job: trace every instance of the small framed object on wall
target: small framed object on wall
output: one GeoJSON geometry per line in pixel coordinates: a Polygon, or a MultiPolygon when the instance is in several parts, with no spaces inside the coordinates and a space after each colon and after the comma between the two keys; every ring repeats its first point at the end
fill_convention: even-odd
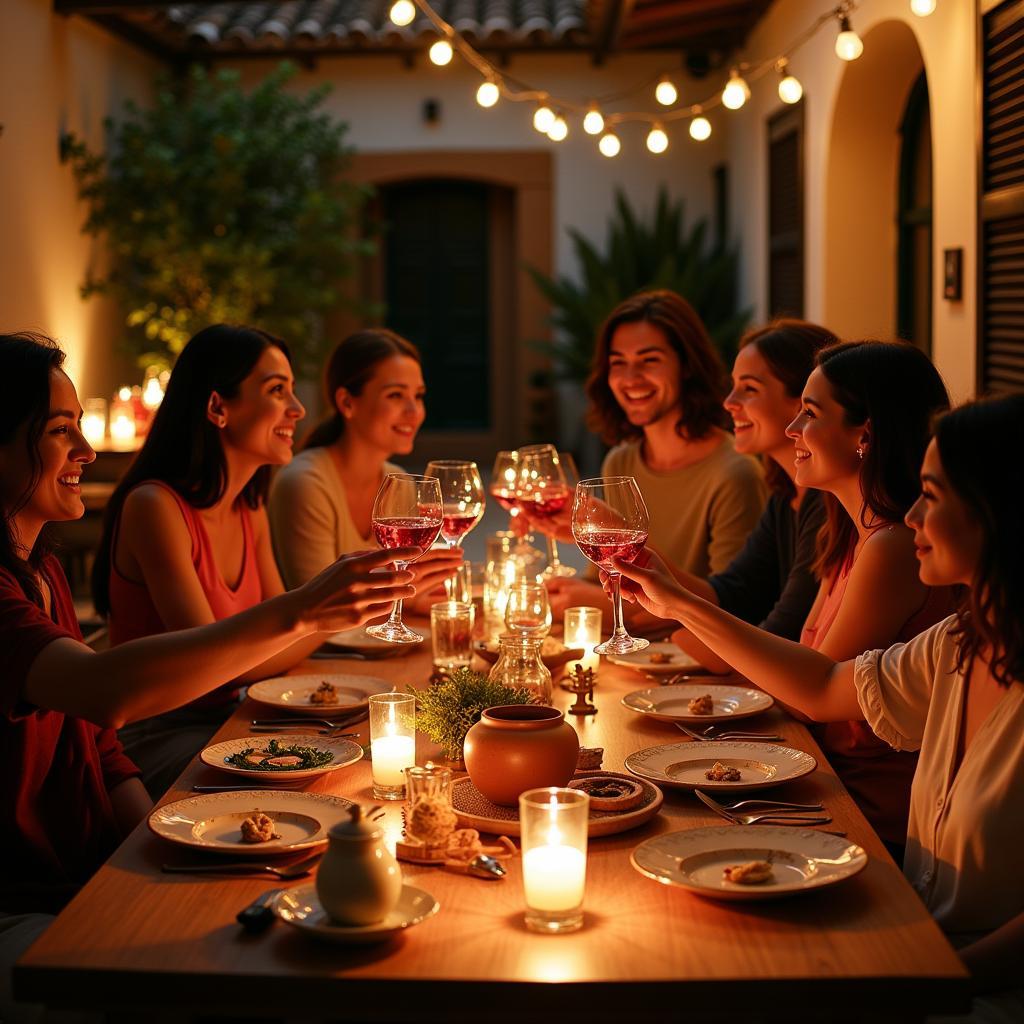
{"type": "Polygon", "coordinates": [[[958,301],[962,299],[962,275],[963,253],[962,248],[943,249],[943,298],[947,300],[958,301]]]}

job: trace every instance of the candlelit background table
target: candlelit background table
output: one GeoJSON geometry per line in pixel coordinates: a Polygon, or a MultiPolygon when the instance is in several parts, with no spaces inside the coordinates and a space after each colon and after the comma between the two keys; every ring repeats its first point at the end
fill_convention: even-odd
{"type": "MultiPolygon", "coordinates": [[[[366,1021],[416,1022],[557,1020],[618,1021],[643,1013],[685,1020],[923,1020],[929,1013],[954,1013],[967,1007],[968,978],[956,955],[834,774],[806,728],[776,708],[747,724],[783,735],[785,744],[810,752],[819,762],[816,772],[772,791],[779,799],[823,803],[834,819],[826,828],[844,831],[867,850],[870,862],[860,875],[828,890],[776,902],[720,904],[642,877],[629,863],[631,849],[653,835],[720,822],[689,792],[667,789],[661,814],[641,829],[589,841],[583,929],[551,937],[526,930],[520,860],[511,860],[507,880],[492,883],[406,863],[404,879],[436,896],[442,907],[434,917],[381,947],[324,946],[279,924],[258,937],[245,934],[233,920],[239,910],[270,887],[268,878],[161,875],[160,864],[183,856],[140,825],[14,969],[17,997],[55,1007],[117,1010],[134,1016],[154,1007],[186,1013],[366,1021]]],[[[645,684],[643,675],[602,661],[595,697],[599,714],[572,720],[584,747],[604,747],[604,768],[620,772],[626,755],[643,747],[681,740],[681,732],[625,710],[619,698],[645,684]]],[[[370,761],[309,781],[302,788],[373,803],[370,761]]],[[[373,672],[400,687],[425,685],[431,669],[429,640],[404,657],[371,663],[373,672]]],[[[229,784],[228,776],[194,761],[161,803],[189,795],[194,784],[229,784]]],[[[247,701],[218,733],[217,740],[246,735],[257,706],[247,701]]],[[[340,660],[308,663],[296,671],[368,673],[368,663],[340,660]]],[[[401,802],[385,805],[385,826],[391,842],[402,834],[401,802]]],[[[437,753],[422,733],[418,738],[418,764],[437,753]]],[[[564,710],[572,696],[557,688],[554,703],[564,710]]],[[[368,743],[366,722],[358,739],[368,743]]]]}

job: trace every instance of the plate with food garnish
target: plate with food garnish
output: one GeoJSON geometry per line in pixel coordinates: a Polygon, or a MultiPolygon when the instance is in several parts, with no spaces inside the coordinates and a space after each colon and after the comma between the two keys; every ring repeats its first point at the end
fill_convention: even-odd
{"type": "Polygon", "coordinates": [[[644,673],[657,675],[670,674],[693,670],[705,671],[699,662],[672,642],[666,641],[652,642],[646,649],[626,654],[611,654],[606,656],[608,661],[614,664],[631,668],[644,673]]]}
{"type": "Polygon", "coordinates": [[[390,692],[395,684],[373,676],[334,673],[317,673],[270,678],[251,685],[248,689],[248,695],[259,703],[280,709],[314,715],[356,710],[367,707],[369,695],[390,692]]]}
{"type": "Polygon", "coordinates": [[[745,686],[711,683],[700,681],[636,690],[623,697],[621,703],[628,709],[658,721],[673,722],[712,723],[738,720],[762,713],[773,706],[775,699],[765,692],[745,686]]]}
{"type": "Polygon", "coordinates": [[[172,842],[196,849],[239,856],[263,856],[296,852],[325,843],[330,829],[339,822],[347,820],[352,801],[332,795],[276,790],[248,790],[244,791],[206,794],[168,803],[154,810],[148,820],[149,828],[159,836],[172,842]]]}
{"type": "Polygon", "coordinates": [[[688,789],[700,788],[708,791],[762,789],[794,780],[815,770],[817,763],[812,755],[796,749],[762,742],[730,741],[695,742],[685,741],[646,748],[626,756],[625,766],[629,772],[659,785],[688,789]]]}
{"type": "Polygon", "coordinates": [[[201,751],[200,758],[207,765],[244,777],[261,779],[269,782],[275,779],[289,780],[313,777],[349,766],[363,758],[363,747],[350,740],[318,737],[314,740],[309,734],[279,735],[268,741],[254,736],[224,741],[210,746],[201,751]]]}
{"type": "Polygon", "coordinates": [[[632,851],[631,863],[641,873],[660,882],[676,885],[714,899],[745,901],[771,899],[822,888],[851,878],[864,868],[868,859],[865,850],[845,838],[824,832],[785,826],[757,826],[713,826],[657,835],[641,844],[632,851]]]}

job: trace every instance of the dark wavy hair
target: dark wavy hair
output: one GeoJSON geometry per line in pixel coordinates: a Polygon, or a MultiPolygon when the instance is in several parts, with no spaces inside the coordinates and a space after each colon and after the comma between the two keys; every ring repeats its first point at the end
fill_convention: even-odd
{"type": "MultiPolygon", "coordinates": [[[[781,382],[788,397],[798,400],[815,363],[817,353],[827,347],[839,343],[838,337],[825,327],[801,319],[779,318],[764,326],[750,330],[741,338],[739,348],[754,345],[774,376],[781,382]]],[[[772,459],[765,459],[765,478],[772,490],[789,501],[794,497],[796,489],[789,475],[772,459]]]]}
{"type": "Polygon", "coordinates": [[[395,332],[385,328],[367,328],[349,335],[336,346],[325,367],[324,386],[326,405],[331,411],[307,436],[303,444],[303,449],[328,446],[340,439],[345,429],[345,420],[338,408],[335,397],[339,388],[344,388],[354,396],[358,396],[372,376],[378,364],[394,356],[405,356],[420,364],[420,354],[414,345],[395,332]]]}
{"type": "Polygon", "coordinates": [[[30,600],[42,607],[44,602],[35,576],[48,549],[47,536],[42,532],[27,557],[23,557],[15,540],[14,519],[30,500],[39,482],[42,466],[38,448],[50,414],[50,378],[53,371],[62,368],[66,356],[54,340],[31,331],[0,336],[0,446],[12,443],[24,426],[24,446],[32,468],[30,477],[18,495],[1,509],[3,528],[0,532],[0,567],[10,572],[30,600]]]}
{"type": "Polygon", "coordinates": [[[961,598],[956,629],[958,670],[966,673],[972,660],[985,651],[993,677],[1002,686],[1024,681],[1024,535],[1021,530],[1021,509],[1024,505],[1024,462],[1019,456],[1024,447],[1024,393],[975,401],[945,414],[935,422],[935,438],[943,470],[951,486],[982,528],[982,548],[971,586],[961,598]]]}
{"type": "Polygon", "coordinates": [[[599,331],[590,374],[585,389],[591,403],[586,422],[608,445],[639,439],[643,430],[632,425],[614,397],[608,383],[611,342],[618,327],[628,323],[648,322],[661,330],[680,359],[680,394],[682,411],[676,429],[680,435],[692,439],[704,438],[714,427],[729,429],[732,421],[721,405],[728,391],[728,373],[703,324],[691,305],[676,293],[664,289],[639,293],[619,304],[607,318],[599,331]]]}
{"type": "MultiPolygon", "coordinates": [[[[227,400],[238,396],[240,386],[268,347],[277,347],[291,361],[290,351],[282,340],[253,327],[219,324],[198,331],[182,350],[171,374],[163,400],[156,413],[142,447],[114,491],[105,509],[103,531],[92,572],[92,591],[96,608],[103,616],[109,613],[109,586],[113,536],[126,497],[131,490],[146,479],[164,481],[196,508],[209,508],[221,498],[226,487],[227,467],[220,432],[207,416],[208,402],[214,392],[227,400]]],[[[264,465],[246,482],[241,497],[251,509],[266,501],[271,469],[264,465]]]]}
{"type": "MultiPolygon", "coordinates": [[[[910,343],[866,340],[839,344],[820,351],[816,361],[830,386],[833,398],[843,407],[845,422],[851,426],[868,425],[869,439],[860,469],[861,490],[864,501],[860,514],[861,526],[877,522],[900,523],[920,492],[919,472],[935,415],[950,408],[947,390],[937,370],[922,351],[910,343]]],[[[856,526],[834,495],[824,493],[826,519],[818,538],[816,573],[822,578],[838,567],[856,541],[856,526]]]]}

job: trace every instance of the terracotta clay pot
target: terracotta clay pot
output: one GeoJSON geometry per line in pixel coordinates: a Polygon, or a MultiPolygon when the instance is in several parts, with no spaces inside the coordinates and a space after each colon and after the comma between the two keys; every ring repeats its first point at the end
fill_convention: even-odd
{"type": "Polygon", "coordinates": [[[471,781],[482,794],[494,803],[507,806],[517,806],[520,793],[533,788],[566,785],[575,773],[580,742],[575,731],[564,719],[562,712],[552,707],[535,705],[507,705],[489,708],[482,713],[481,720],[469,730],[464,743],[464,758],[471,781]]]}

